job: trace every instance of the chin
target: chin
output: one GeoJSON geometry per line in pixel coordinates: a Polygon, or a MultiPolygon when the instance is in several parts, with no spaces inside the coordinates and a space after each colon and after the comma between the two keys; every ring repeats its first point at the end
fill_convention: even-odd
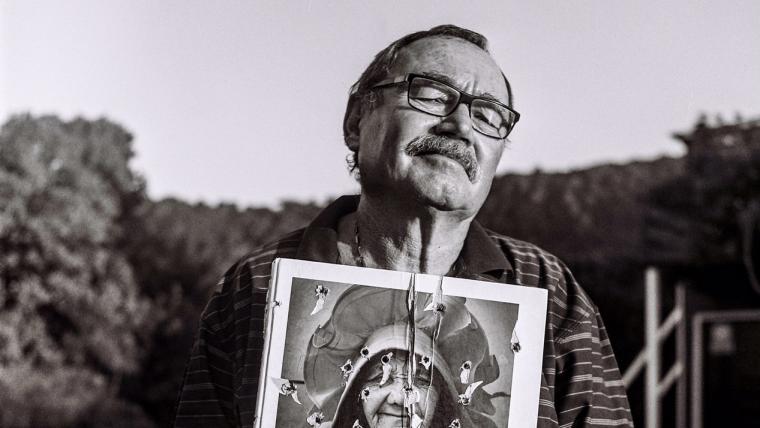
{"type": "Polygon", "coordinates": [[[427,205],[442,211],[477,211],[484,202],[483,191],[481,184],[478,180],[474,183],[460,177],[453,177],[437,175],[431,176],[419,177],[412,183],[414,192],[418,197],[418,199],[427,205]]]}
{"type": "Polygon", "coordinates": [[[435,186],[435,189],[418,189],[417,194],[417,198],[422,204],[440,211],[464,211],[469,212],[478,210],[482,204],[478,204],[475,198],[475,194],[461,189],[454,189],[443,186],[435,186]]]}
{"type": "Polygon", "coordinates": [[[362,193],[376,196],[386,200],[393,199],[400,201],[406,200],[408,203],[423,207],[428,207],[440,211],[455,211],[464,212],[467,216],[474,215],[480,208],[485,200],[483,184],[480,180],[471,183],[465,176],[452,176],[445,174],[416,173],[403,179],[383,181],[369,179],[366,175],[362,175],[362,193]]]}

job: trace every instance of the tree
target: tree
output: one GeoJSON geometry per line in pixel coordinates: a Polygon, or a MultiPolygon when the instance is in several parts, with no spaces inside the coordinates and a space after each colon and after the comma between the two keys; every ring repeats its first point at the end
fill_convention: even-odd
{"type": "Polygon", "coordinates": [[[143,197],[143,182],[129,169],[132,136],[119,126],[102,119],[93,122],[77,119],[67,123],[52,117],[17,116],[10,119],[0,132],[0,395],[4,398],[0,413],[0,426],[83,425],[83,420],[103,413],[95,410],[104,407],[139,418],[140,411],[117,398],[121,377],[140,368],[141,338],[137,333],[150,325],[149,302],[141,296],[130,265],[117,248],[123,236],[122,221],[143,197]]]}
{"type": "Polygon", "coordinates": [[[756,292],[760,293],[758,262],[760,239],[760,121],[710,128],[699,122],[691,134],[677,136],[689,144],[688,168],[651,192],[645,222],[645,238],[648,244],[650,259],[658,265],[668,267],[679,275],[699,279],[709,272],[726,279],[727,272],[743,282],[749,281],[756,292]]]}
{"type": "Polygon", "coordinates": [[[264,208],[239,209],[230,203],[211,206],[202,203],[191,204],[175,199],[166,199],[143,204],[131,223],[132,232],[124,248],[143,293],[153,301],[158,322],[152,333],[142,372],[128,378],[127,397],[141,405],[161,425],[170,425],[184,369],[201,313],[222,274],[236,260],[257,247],[295,229],[305,226],[319,211],[319,207],[313,204],[285,203],[279,212],[264,208]]]}

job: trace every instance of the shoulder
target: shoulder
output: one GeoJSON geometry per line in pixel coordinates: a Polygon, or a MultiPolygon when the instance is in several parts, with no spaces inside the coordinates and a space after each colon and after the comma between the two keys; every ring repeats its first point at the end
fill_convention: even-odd
{"type": "Polygon", "coordinates": [[[552,326],[555,333],[562,335],[562,331],[572,331],[576,324],[587,322],[597,314],[597,309],[589,296],[577,281],[570,270],[563,261],[553,254],[534,244],[503,235],[487,230],[488,235],[497,246],[502,250],[514,269],[514,282],[520,285],[544,288],[548,290],[548,320],[552,326]]]}
{"type": "Polygon", "coordinates": [[[518,284],[546,288],[551,290],[555,288],[564,280],[563,276],[569,271],[565,265],[558,257],[534,244],[497,233],[486,229],[488,235],[494,243],[504,254],[514,269],[515,279],[518,284]]]}
{"type": "Polygon", "coordinates": [[[305,229],[299,229],[255,249],[239,259],[228,268],[217,283],[215,290],[202,315],[202,321],[210,325],[223,325],[222,321],[234,314],[235,310],[255,304],[265,304],[271,273],[272,262],[277,258],[293,258],[296,254],[305,229]]]}
{"type": "Polygon", "coordinates": [[[225,285],[228,287],[238,286],[242,283],[246,283],[258,278],[268,277],[271,272],[271,264],[277,258],[290,258],[295,257],[305,229],[300,229],[289,233],[273,241],[263,245],[255,249],[239,259],[227,270],[221,279],[219,284],[223,289],[225,285]]]}

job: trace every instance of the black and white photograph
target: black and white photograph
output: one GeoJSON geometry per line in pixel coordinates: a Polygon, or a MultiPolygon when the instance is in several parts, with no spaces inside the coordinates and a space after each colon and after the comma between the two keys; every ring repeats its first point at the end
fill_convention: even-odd
{"type": "Polygon", "coordinates": [[[0,0],[0,428],[233,428],[358,428],[381,427],[424,428],[713,428],[755,426],[760,393],[760,93],[760,0],[474,0],[0,0]],[[544,303],[518,301],[522,293],[545,293],[544,303]],[[283,274],[291,262],[323,266],[283,274]]]}
{"type": "Polygon", "coordinates": [[[492,428],[535,424],[538,405],[536,392],[540,377],[546,300],[543,290],[501,286],[497,296],[493,284],[424,275],[403,276],[389,272],[279,259],[268,310],[273,319],[268,329],[284,340],[268,348],[261,383],[264,409],[268,408],[268,397],[276,396],[276,412],[261,415],[262,426],[291,427],[432,427],[473,426],[492,428]],[[520,410],[510,426],[510,410],[513,395],[520,410]],[[354,279],[352,283],[325,281],[339,276],[354,279]],[[285,325],[278,323],[277,316],[286,309],[288,314],[279,316],[285,325]]]}

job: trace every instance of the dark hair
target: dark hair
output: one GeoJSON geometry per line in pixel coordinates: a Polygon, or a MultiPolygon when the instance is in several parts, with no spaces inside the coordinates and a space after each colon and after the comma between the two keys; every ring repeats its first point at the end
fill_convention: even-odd
{"type": "MultiPolygon", "coordinates": [[[[418,40],[435,36],[444,37],[458,38],[472,43],[484,51],[488,52],[488,40],[482,34],[453,25],[440,25],[425,31],[419,31],[406,35],[392,43],[376,54],[374,58],[358,79],[351,87],[343,122],[344,139],[347,145],[347,135],[349,135],[348,122],[353,109],[360,108],[359,114],[363,114],[366,108],[372,108],[377,97],[371,89],[374,85],[386,78],[397,57],[400,50],[418,40]]],[[[347,158],[348,165],[351,172],[358,172],[358,151],[352,151],[347,158]]],[[[509,100],[508,98],[508,106],[513,108],[513,96],[510,83],[504,75],[509,100]]]]}

